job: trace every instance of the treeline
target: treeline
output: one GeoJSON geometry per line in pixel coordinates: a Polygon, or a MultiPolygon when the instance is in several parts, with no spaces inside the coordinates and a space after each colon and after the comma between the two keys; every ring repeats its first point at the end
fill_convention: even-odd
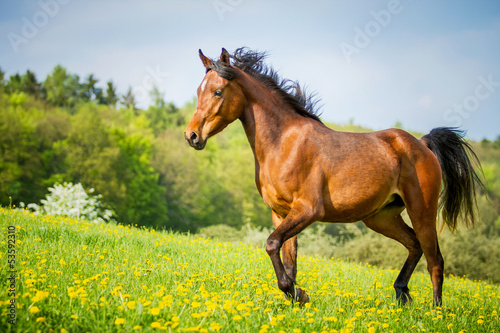
{"type": "MultiPolygon", "coordinates": [[[[181,107],[165,101],[163,95],[156,88],[151,91],[152,105],[144,110],[136,108],[134,96],[130,88],[125,95],[119,95],[113,82],[109,80],[103,88],[92,73],[82,80],[61,66],[57,66],[42,82],[31,71],[6,77],[0,69],[0,204],[38,203],[46,196],[48,187],[65,182],[80,183],[87,189],[94,188],[107,206],[116,212],[118,220],[123,223],[194,232],[202,227],[224,224],[239,229],[246,224],[271,227],[270,211],[264,204],[255,187],[253,156],[241,125],[237,122],[212,139],[203,151],[190,150],[184,141],[183,131],[195,109],[194,100],[181,107]]],[[[475,233],[500,238],[500,137],[493,141],[485,140],[472,144],[482,163],[487,185],[489,201],[480,193],[481,221],[475,233]]],[[[342,224],[329,224],[325,230],[331,235],[342,237],[343,243],[367,232],[362,224],[357,224],[357,231],[342,224]]],[[[351,123],[345,126],[331,125],[332,129],[352,131],[368,131],[351,123]]]]}
{"type": "Polygon", "coordinates": [[[181,108],[165,101],[163,96],[156,88],[151,92],[153,103],[147,110],[137,109],[131,89],[123,96],[118,96],[113,81],[107,81],[107,89],[99,88],[97,79],[92,74],[82,81],[61,66],[56,66],[44,81],[38,81],[34,73],[16,74],[6,78],[4,72],[0,71],[0,203],[5,206],[40,202],[46,195],[48,187],[65,182],[81,183],[86,189],[94,188],[107,206],[115,211],[120,222],[183,231],[195,231],[200,227],[215,224],[238,226],[248,222],[258,225],[269,223],[269,213],[255,189],[251,165],[252,157],[244,138],[236,126],[225,134],[212,141],[206,151],[198,152],[188,148],[184,141],[183,130],[195,107],[194,100],[181,108]]]}

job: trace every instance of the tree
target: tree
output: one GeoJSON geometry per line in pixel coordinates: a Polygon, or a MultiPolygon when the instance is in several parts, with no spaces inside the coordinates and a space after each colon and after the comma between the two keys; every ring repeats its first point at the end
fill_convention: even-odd
{"type": "Polygon", "coordinates": [[[178,108],[171,102],[167,103],[164,99],[164,93],[160,92],[158,88],[154,86],[150,93],[150,96],[154,104],[147,109],[146,115],[150,121],[150,127],[153,128],[155,135],[157,135],[165,131],[166,127],[176,127],[184,124],[184,116],[180,112],[179,108],[178,108]]]}
{"type": "Polygon", "coordinates": [[[98,81],[94,76],[93,74],[89,74],[87,77],[86,81],[83,83],[82,88],[82,97],[84,101],[90,101],[94,99],[96,94],[95,95],[96,89],[96,85],[98,81]]]}
{"type": "Polygon", "coordinates": [[[126,94],[124,95],[122,95],[122,103],[125,108],[129,109],[136,110],[136,104],[135,97],[132,91],[132,89],[133,88],[129,87],[126,94]]]}
{"type": "Polygon", "coordinates": [[[81,86],[78,75],[70,75],[65,68],[58,64],[47,77],[44,84],[45,90],[45,96],[46,100],[56,106],[74,106],[81,98],[81,86]]]}
{"type": "Polygon", "coordinates": [[[112,80],[107,81],[107,85],[105,101],[108,106],[112,106],[114,108],[116,105],[119,99],[117,94],[116,93],[116,88],[112,80]]]}
{"type": "Polygon", "coordinates": [[[29,70],[27,70],[26,74],[25,74],[21,77],[22,85],[22,90],[30,95],[31,95],[37,98],[41,96],[41,83],[38,82],[35,73],[34,73],[29,70]]]}
{"type": "Polygon", "coordinates": [[[19,92],[23,91],[22,88],[23,87],[21,75],[18,73],[15,74],[10,76],[6,86],[7,89],[6,89],[8,93],[12,93],[19,92]]]}
{"type": "Polygon", "coordinates": [[[5,74],[5,73],[0,67],[0,92],[4,91],[3,90],[3,88],[5,84],[4,80],[5,74]]]}

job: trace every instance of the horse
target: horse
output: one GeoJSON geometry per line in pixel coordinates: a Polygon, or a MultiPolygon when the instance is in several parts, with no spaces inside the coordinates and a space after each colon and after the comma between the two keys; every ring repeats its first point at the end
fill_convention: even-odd
{"type": "Polygon", "coordinates": [[[276,274],[278,287],[285,294],[285,298],[302,303],[309,303],[309,297],[304,290],[296,286],[297,264],[297,235],[314,222],[349,223],[361,221],[370,229],[395,240],[407,248],[409,254],[393,285],[399,305],[412,301],[408,286],[410,278],[420,258],[424,253],[433,288],[433,306],[442,305],[442,292],[444,261],[438,245],[437,222],[438,210],[442,212],[443,223],[454,231],[459,220],[472,227],[477,218],[476,186],[485,186],[473,169],[481,164],[460,129],[445,127],[435,128],[419,140],[402,129],[390,129],[367,133],[354,133],[335,131],[327,127],[318,116],[314,96],[303,92],[298,83],[281,78],[276,71],[264,63],[266,53],[240,47],[232,55],[223,47],[219,60],[212,60],[199,51],[200,58],[205,68],[205,75],[197,90],[198,101],[195,112],[184,133],[186,142],[197,151],[203,149],[209,139],[238,118],[241,122],[254,155],[256,186],[264,201],[271,209],[275,229],[267,239],[266,248],[276,274]],[[412,227],[405,223],[401,214],[406,208],[412,227]]]}

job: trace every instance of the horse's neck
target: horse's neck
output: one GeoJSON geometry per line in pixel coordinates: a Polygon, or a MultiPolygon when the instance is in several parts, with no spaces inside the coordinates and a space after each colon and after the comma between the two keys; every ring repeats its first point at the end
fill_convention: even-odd
{"type": "Polygon", "coordinates": [[[240,119],[242,123],[256,159],[262,162],[269,153],[274,149],[279,149],[281,142],[281,138],[287,128],[292,122],[292,118],[298,116],[293,110],[288,110],[280,103],[266,101],[265,103],[257,101],[248,105],[240,119]]]}

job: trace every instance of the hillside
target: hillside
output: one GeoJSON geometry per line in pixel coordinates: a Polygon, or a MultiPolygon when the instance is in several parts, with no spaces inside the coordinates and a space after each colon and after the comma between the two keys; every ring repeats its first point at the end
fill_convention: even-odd
{"type": "Polygon", "coordinates": [[[13,269],[16,279],[12,286],[16,296],[15,324],[10,324],[9,307],[12,296],[1,292],[0,332],[44,331],[63,332],[104,331],[114,332],[166,330],[172,332],[352,332],[406,332],[410,331],[471,332],[496,332],[499,326],[500,286],[446,275],[443,307],[432,308],[430,280],[426,274],[416,273],[410,282],[414,304],[401,308],[396,305],[392,284],[398,272],[394,270],[384,270],[367,265],[349,264],[334,258],[299,257],[298,284],[309,292],[312,302],[301,307],[286,301],[277,289],[272,267],[264,250],[249,245],[217,242],[189,235],[111,224],[98,224],[62,218],[35,215],[1,208],[0,213],[2,239],[0,243],[1,281],[5,282],[13,269]],[[8,263],[8,235],[15,235],[15,262],[8,263]]]}
{"type": "MultiPolygon", "coordinates": [[[[151,92],[153,104],[144,110],[136,108],[132,89],[125,96],[119,96],[111,80],[103,87],[92,74],[83,79],[57,65],[46,78],[40,82],[32,71],[6,77],[0,68],[0,195],[0,206],[39,204],[53,186],[67,182],[77,184],[99,196],[105,208],[114,212],[114,218],[124,224],[180,232],[198,233],[227,240],[230,233],[238,240],[246,231],[272,227],[270,210],[264,203],[255,186],[253,155],[239,120],[209,141],[204,151],[194,151],[185,142],[183,132],[196,107],[196,100],[190,101],[181,107],[165,101],[162,93],[155,87],[151,92]]],[[[455,236],[445,230],[440,239],[440,245],[444,256],[446,273],[500,283],[500,229],[500,137],[494,141],[470,142],[481,161],[487,186],[488,199],[480,192],[478,202],[481,219],[474,230],[459,229],[455,236]]],[[[314,225],[299,235],[306,240],[300,244],[299,252],[400,269],[408,252],[400,245],[391,240],[367,230],[363,223],[343,224],[314,225]]],[[[341,131],[364,132],[372,130],[355,125],[352,120],[349,124],[328,124],[332,129],[341,131]]],[[[426,272],[423,259],[417,269],[426,272]]],[[[423,134],[410,132],[418,138],[423,134]]]]}

